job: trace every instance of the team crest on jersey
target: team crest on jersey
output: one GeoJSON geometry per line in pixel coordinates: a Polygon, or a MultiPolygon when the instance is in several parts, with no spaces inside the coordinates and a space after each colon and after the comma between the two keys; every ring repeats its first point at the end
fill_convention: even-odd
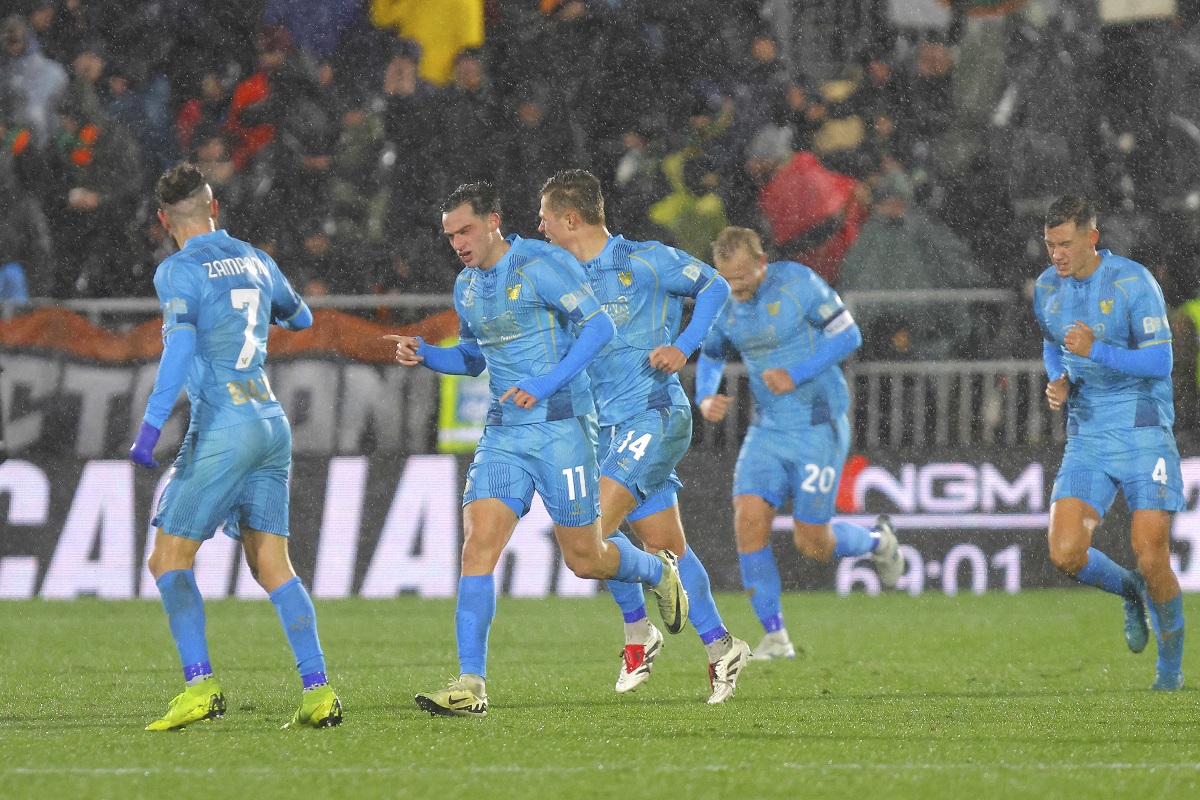
{"type": "Polygon", "coordinates": [[[1110,314],[1112,311],[1114,303],[1114,300],[1100,300],[1100,308],[1103,314],[1110,314]]]}
{"type": "Polygon", "coordinates": [[[773,316],[778,314],[780,309],[781,301],[777,301],[773,302],[767,302],[767,309],[769,314],[773,316]]]}
{"type": "Polygon", "coordinates": [[[631,286],[633,277],[631,270],[617,272],[617,276],[621,284],[627,287],[631,286]]]}
{"type": "Polygon", "coordinates": [[[517,284],[506,287],[506,291],[508,300],[513,301],[518,300],[522,286],[522,284],[517,284]]]}

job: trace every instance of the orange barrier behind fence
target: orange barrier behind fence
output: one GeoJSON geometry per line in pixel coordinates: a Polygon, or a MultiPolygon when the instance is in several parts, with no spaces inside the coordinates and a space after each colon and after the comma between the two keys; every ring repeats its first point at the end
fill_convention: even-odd
{"type": "MultiPolygon", "coordinates": [[[[94,325],[80,315],[62,308],[50,307],[36,310],[0,324],[0,346],[64,351],[80,357],[108,363],[142,361],[157,358],[162,350],[160,319],[149,320],[126,332],[115,332],[94,325]]],[[[308,330],[293,332],[272,326],[269,347],[272,356],[318,352],[335,353],[360,362],[375,363],[390,363],[395,352],[395,344],[381,337],[390,334],[420,336],[433,343],[458,334],[458,316],[451,310],[440,312],[414,324],[399,326],[384,325],[330,309],[319,309],[314,312],[314,324],[308,330]]]]}

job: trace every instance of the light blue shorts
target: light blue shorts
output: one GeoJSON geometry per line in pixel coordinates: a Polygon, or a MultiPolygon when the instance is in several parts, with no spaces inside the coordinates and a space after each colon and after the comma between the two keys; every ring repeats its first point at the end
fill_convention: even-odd
{"type": "Polygon", "coordinates": [[[596,457],[597,429],[595,414],[565,419],[514,426],[486,425],[467,474],[463,505],[479,499],[489,498],[516,500],[521,504],[520,517],[528,512],[535,491],[540,495],[553,522],[560,526],[579,527],[591,524],[599,515],[599,475],[596,457]]]}
{"type": "Polygon", "coordinates": [[[291,466],[292,436],[287,418],[282,415],[211,430],[189,430],[171,469],[152,524],[169,534],[200,541],[213,537],[218,526],[223,522],[226,535],[240,541],[242,527],[284,536],[289,534],[289,474],[291,466]]]}
{"type": "Polygon", "coordinates": [[[1171,429],[1163,427],[1146,427],[1087,434],[1074,434],[1068,437],[1063,459],[1053,485],[1052,502],[1065,497],[1077,498],[1089,504],[1102,516],[1109,510],[1115,498],[1117,487],[1121,489],[1131,510],[1152,510],[1181,511],[1185,509],[1180,458],[1171,429]]]}
{"type": "Polygon", "coordinates": [[[790,432],[751,426],[743,442],[735,468],[733,493],[735,497],[744,494],[757,495],[778,509],[790,499],[793,503],[792,517],[802,522],[822,524],[832,519],[839,480],[849,449],[849,425],[847,417],[843,416],[834,421],[790,432]]]}
{"type": "MultiPolygon", "coordinates": [[[[629,518],[635,521],[649,514],[638,514],[653,495],[669,493],[672,498],[682,484],[673,470],[684,456],[690,444],[692,432],[691,408],[682,405],[644,411],[618,425],[601,428],[601,473],[625,487],[639,503],[629,518]]],[[[674,504],[668,503],[650,514],[674,504]]]]}

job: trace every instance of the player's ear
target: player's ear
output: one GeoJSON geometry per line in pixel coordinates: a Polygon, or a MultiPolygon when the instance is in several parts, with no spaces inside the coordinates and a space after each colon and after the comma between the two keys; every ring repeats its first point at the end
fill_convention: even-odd
{"type": "Polygon", "coordinates": [[[1097,228],[1094,227],[1089,230],[1088,235],[1088,239],[1090,244],[1093,248],[1097,245],[1099,240],[1100,234],[1097,228]]]}
{"type": "Polygon", "coordinates": [[[169,231],[170,228],[167,216],[163,210],[159,209],[157,212],[157,218],[159,219],[160,223],[164,229],[169,231]]]}

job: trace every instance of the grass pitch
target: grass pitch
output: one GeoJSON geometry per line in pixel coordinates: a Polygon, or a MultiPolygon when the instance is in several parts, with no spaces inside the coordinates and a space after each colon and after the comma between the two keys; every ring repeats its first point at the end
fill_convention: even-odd
{"type": "MultiPolygon", "coordinates": [[[[321,638],[345,711],[345,725],[333,730],[280,731],[298,703],[299,685],[278,620],[270,604],[225,600],[207,606],[211,654],[229,703],[226,718],[173,733],[143,732],[182,684],[162,609],[151,602],[0,603],[0,797],[348,797],[697,798],[818,797],[822,798],[1193,797],[1200,795],[1200,693],[1151,694],[1155,645],[1135,657],[1122,644],[1120,601],[1093,591],[1055,590],[1008,595],[841,597],[822,593],[785,595],[785,610],[794,641],[810,652],[791,662],[753,663],[743,672],[736,697],[724,707],[708,707],[705,653],[691,628],[669,639],[649,683],[630,696],[613,693],[621,640],[619,616],[607,595],[588,600],[501,600],[490,643],[488,719],[431,718],[412,703],[414,692],[442,686],[455,672],[452,602],[418,600],[317,602],[321,638]]],[[[761,632],[743,596],[717,598],[730,629],[755,645],[761,632]]],[[[1194,686],[1200,679],[1194,643],[1183,668],[1194,686]]],[[[1200,597],[1185,598],[1193,628],[1200,619],[1200,597]]]]}

